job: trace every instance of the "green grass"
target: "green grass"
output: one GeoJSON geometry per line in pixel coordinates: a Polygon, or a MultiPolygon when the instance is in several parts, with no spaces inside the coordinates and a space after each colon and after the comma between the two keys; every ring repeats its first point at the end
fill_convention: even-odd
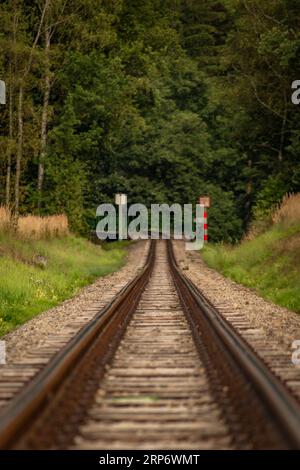
{"type": "Polygon", "coordinates": [[[114,243],[106,250],[83,239],[72,236],[59,239],[36,241],[23,241],[1,234],[0,236],[0,335],[5,334],[28,320],[37,314],[60,303],[74,294],[82,287],[90,283],[98,277],[106,275],[117,270],[124,264],[126,252],[123,243],[114,243]],[[45,258],[47,262],[45,267],[38,264],[36,260],[37,255],[45,258]]]}
{"type": "Polygon", "coordinates": [[[300,314],[300,226],[296,225],[292,227],[287,228],[281,225],[276,225],[266,232],[258,236],[254,240],[245,241],[236,246],[218,245],[208,245],[202,252],[204,259],[209,266],[219,271],[226,276],[231,278],[235,281],[248,287],[253,288],[263,297],[277,304],[288,308],[300,314]]]}

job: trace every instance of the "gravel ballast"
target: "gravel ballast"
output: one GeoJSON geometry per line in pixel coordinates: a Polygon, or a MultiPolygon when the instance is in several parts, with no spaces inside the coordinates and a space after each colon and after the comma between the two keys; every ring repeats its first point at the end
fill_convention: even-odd
{"type": "Polygon", "coordinates": [[[286,353],[292,354],[292,343],[296,340],[300,340],[300,315],[276,305],[260,297],[255,291],[238,284],[214,270],[209,268],[203,260],[200,253],[195,251],[185,251],[184,243],[181,241],[174,242],[175,250],[175,254],[180,266],[186,274],[213,304],[226,306],[226,309],[231,312],[242,312],[253,326],[262,330],[266,339],[266,343],[271,343],[286,353]]]}

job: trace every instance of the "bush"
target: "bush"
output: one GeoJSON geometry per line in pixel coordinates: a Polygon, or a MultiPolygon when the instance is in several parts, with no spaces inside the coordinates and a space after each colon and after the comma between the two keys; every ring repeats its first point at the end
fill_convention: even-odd
{"type": "Polygon", "coordinates": [[[210,195],[211,199],[211,207],[208,211],[208,231],[209,241],[216,242],[222,241],[228,243],[235,243],[242,237],[242,222],[237,214],[236,207],[232,193],[223,191],[220,187],[208,184],[201,189],[201,193],[210,195]]]}
{"type": "Polygon", "coordinates": [[[267,181],[264,187],[258,194],[256,198],[256,203],[254,207],[253,212],[254,220],[257,221],[265,220],[269,219],[271,213],[278,204],[282,199],[287,190],[286,185],[281,179],[280,176],[271,176],[267,181]]]}

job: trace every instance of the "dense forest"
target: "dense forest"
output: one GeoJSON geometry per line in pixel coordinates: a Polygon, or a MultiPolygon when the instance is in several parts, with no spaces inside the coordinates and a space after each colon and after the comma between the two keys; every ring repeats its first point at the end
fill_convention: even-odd
{"type": "Polygon", "coordinates": [[[86,233],[95,225],[95,209],[101,202],[112,202],[115,192],[126,192],[130,203],[195,203],[200,194],[210,193],[213,203],[210,213],[210,239],[232,241],[240,237],[252,219],[261,217],[288,192],[300,192],[300,135],[299,108],[291,102],[291,83],[300,77],[300,9],[298,0],[2,0],[0,7],[0,79],[6,81],[8,102],[0,107],[0,204],[9,207],[16,216],[26,213],[41,214],[67,213],[74,232],[86,233]]]}

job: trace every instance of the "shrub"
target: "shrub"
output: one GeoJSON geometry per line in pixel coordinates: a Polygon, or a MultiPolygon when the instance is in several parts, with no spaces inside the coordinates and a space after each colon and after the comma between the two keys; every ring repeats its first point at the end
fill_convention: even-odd
{"type": "Polygon", "coordinates": [[[264,221],[269,218],[270,215],[274,209],[282,199],[287,190],[286,185],[281,179],[280,176],[270,176],[263,188],[258,194],[256,198],[256,202],[255,206],[253,210],[254,220],[257,221],[264,221]]]}

